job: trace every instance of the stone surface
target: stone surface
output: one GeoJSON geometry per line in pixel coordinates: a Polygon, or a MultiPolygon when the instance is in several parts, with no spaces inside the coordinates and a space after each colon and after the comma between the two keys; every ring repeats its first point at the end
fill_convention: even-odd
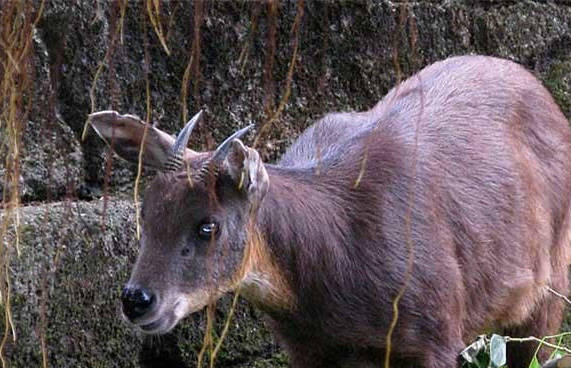
{"type": "MultiPolygon", "coordinates": [[[[19,192],[23,201],[34,201],[60,197],[68,193],[76,193],[83,180],[83,153],[76,137],[71,129],[63,120],[59,113],[54,91],[57,87],[54,83],[49,65],[47,48],[38,32],[34,32],[33,45],[35,49],[31,62],[34,75],[29,76],[33,89],[28,91],[30,104],[27,114],[27,121],[20,136],[21,143],[19,192]]],[[[6,157],[8,137],[7,125],[0,122],[0,157],[6,157]]],[[[5,179],[5,159],[0,159],[0,178],[5,179]]],[[[5,184],[3,179],[0,183],[0,198],[5,190],[5,184]]]]}
{"type": "MultiPolygon", "coordinates": [[[[202,346],[205,318],[201,313],[191,316],[171,333],[160,338],[143,336],[129,327],[121,318],[119,312],[119,297],[122,286],[126,281],[136,253],[136,247],[132,205],[125,201],[110,200],[106,205],[104,201],[82,202],[71,201],[21,208],[22,220],[20,230],[20,256],[13,259],[12,266],[12,308],[18,342],[7,345],[6,354],[13,368],[39,366],[42,361],[42,343],[44,345],[50,367],[84,367],[105,366],[128,367],[164,367],[167,361],[169,367],[188,367],[196,365],[196,353],[202,346]]],[[[254,362],[278,362],[282,360],[272,339],[259,320],[259,314],[242,301],[236,310],[228,336],[217,360],[217,366],[242,367],[254,362]]],[[[219,334],[232,300],[230,296],[218,303],[216,330],[219,334]]],[[[13,232],[7,241],[13,241],[13,232]]]]}
{"type": "MultiPolygon", "coordinates": [[[[190,73],[187,104],[181,103],[181,89],[193,46],[195,2],[161,1],[161,21],[170,55],[165,52],[147,16],[146,1],[128,2],[123,21],[119,2],[48,0],[34,38],[34,88],[31,114],[23,138],[21,191],[24,201],[41,201],[47,203],[23,208],[22,257],[13,260],[14,314],[19,340],[6,351],[14,367],[38,366],[41,361],[40,335],[46,343],[50,367],[98,366],[153,367],[171,356],[171,366],[193,365],[205,320],[198,314],[165,338],[148,340],[134,334],[117,318],[117,297],[122,283],[126,280],[135,252],[131,202],[135,168],[111,155],[92,131],[81,141],[86,115],[93,110],[112,109],[145,117],[147,100],[145,69],[148,73],[150,118],[171,134],[183,126],[182,106],[186,105],[189,115],[203,108],[206,118],[190,141],[195,150],[211,147],[239,127],[254,121],[258,129],[245,140],[249,145],[269,117],[264,106],[277,107],[285,93],[287,74],[293,52],[292,26],[297,12],[296,2],[279,2],[274,54],[271,72],[267,73],[267,57],[271,49],[268,34],[271,27],[267,6],[254,2],[208,2],[204,4],[198,74],[190,73]],[[107,192],[130,200],[110,202],[106,214],[102,215],[102,201],[48,203],[68,198],[97,199],[107,192]]],[[[306,1],[299,32],[299,44],[290,94],[282,112],[258,147],[265,160],[274,160],[304,128],[329,111],[365,110],[372,106],[397,83],[429,63],[454,55],[476,53],[509,58],[532,70],[549,89],[567,117],[571,119],[571,3],[563,1],[444,0],[399,2],[397,1],[328,2],[306,1]]],[[[268,367],[286,364],[254,311],[242,303],[218,366],[268,367]]],[[[0,130],[0,146],[6,133],[0,130]]],[[[224,299],[222,309],[230,302],[224,299]]]]}
{"type": "MultiPolygon", "coordinates": [[[[278,8],[273,66],[269,78],[265,78],[269,22],[267,8],[256,3],[205,2],[200,30],[201,40],[198,73],[190,73],[187,103],[181,104],[181,89],[193,46],[194,26],[194,2],[162,2],[161,17],[169,55],[165,52],[150,22],[143,2],[128,3],[123,21],[119,5],[100,2],[82,2],[71,7],[68,0],[55,0],[47,5],[37,33],[46,46],[57,104],[63,120],[79,138],[89,111],[112,108],[146,117],[146,70],[148,70],[150,118],[167,132],[174,133],[183,126],[181,108],[186,105],[189,115],[203,108],[207,117],[191,140],[193,148],[210,147],[249,122],[254,122],[259,129],[269,118],[264,109],[265,101],[276,108],[285,92],[287,71],[293,54],[293,37],[290,32],[297,10],[295,1],[282,3],[278,8]],[[97,73],[98,77],[93,90],[93,102],[89,95],[97,73]]],[[[388,1],[332,2],[306,2],[299,34],[299,44],[290,96],[281,115],[273,124],[259,147],[265,159],[272,160],[308,125],[329,111],[363,110],[372,106],[398,81],[426,65],[452,55],[476,53],[509,58],[531,69],[548,86],[566,114],[570,117],[571,6],[541,1],[415,1],[408,5],[388,1]]],[[[81,144],[85,171],[84,188],[95,196],[102,191],[105,173],[105,149],[92,130],[81,144]]],[[[114,159],[109,181],[113,188],[121,190],[130,185],[135,175],[133,167],[114,159]]]]}

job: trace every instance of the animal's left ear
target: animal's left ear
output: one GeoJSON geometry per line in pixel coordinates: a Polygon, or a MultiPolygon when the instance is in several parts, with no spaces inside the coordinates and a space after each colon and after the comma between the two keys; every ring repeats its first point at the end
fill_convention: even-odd
{"type": "Polygon", "coordinates": [[[220,170],[224,177],[229,178],[238,190],[247,194],[249,201],[255,205],[259,204],[267,192],[269,185],[269,177],[262,161],[257,151],[244,145],[239,139],[233,139],[230,143],[229,150],[221,164],[220,170]]]}

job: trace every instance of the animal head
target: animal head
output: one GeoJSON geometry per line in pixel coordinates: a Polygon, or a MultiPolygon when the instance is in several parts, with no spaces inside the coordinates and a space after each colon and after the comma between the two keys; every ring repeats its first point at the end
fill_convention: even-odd
{"type": "Polygon", "coordinates": [[[122,293],[123,313],[126,319],[148,333],[164,333],[173,328],[180,319],[214,301],[224,293],[237,287],[245,275],[244,254],[252,235],[252,221],[269,185],[268,175],[258,153],[242,143],[240,139],[250,127],[240,130],[227,139],[214,152],[196,152],[186,148],[191,131],[201,119],[201,112],[195,115],[178,135],[176,139],[130,115],[121,115],[113,111],[102,111],[90,115],[89,121],[101,138],[120,156],[129,161],[138,162],[141,156],[143,165],[157,169],[158,173],[145,192],[141,212],[142,227],[139,254],[130,278],[122,293]],[[142,155],[138,154],[143,146],[142,155]]]}

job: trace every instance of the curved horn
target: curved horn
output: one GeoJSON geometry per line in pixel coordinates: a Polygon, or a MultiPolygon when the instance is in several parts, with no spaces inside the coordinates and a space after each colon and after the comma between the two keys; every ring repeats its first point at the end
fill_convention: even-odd
{"type": "Polygon", "coordinates": [[[198,176],[200,180],[205,180],[208,176],[212,176],[216,177],[218,174],[218,164],[223,161],[229,150],[231,145],[230,145],[233,140],[241,137],[255,125],[253,124],[248,125],[248,126],[237,131],[230,136],[218,146],[212,157],[205,162],[199,172],[198,176]]]}
{"type": "Polygon", "coordinates": [[[190,135],[196,124],[200,121],[202,116],[203,110],[201,110],[191,118],[191,119],[179,133],[168,158],[164,165],[165,171],[175,171],[179,169],[182,165],[183,158],[185,150],[189,140],[190,135]]]}
{"type": "Polygon", "coordinates": [[[223,143],[221,143],[214,153],[211,160],[214,162],[218,162],[223,160],[228,152],[230,147],[230,143],[235,139],[240,138],[254,126],[254,124],[251,124],[246,127],[239,130],[226,139],[223,143]]]}

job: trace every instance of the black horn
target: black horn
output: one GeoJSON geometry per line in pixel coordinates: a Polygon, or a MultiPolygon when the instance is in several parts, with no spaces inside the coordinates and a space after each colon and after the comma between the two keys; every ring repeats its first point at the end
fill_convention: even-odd
{"type": "Polygon", "coordinates": [[[230,136],[220,144],[216,150],[211,158],[205,162],[200,170],[198,176],[200,180],[204,180],[210,175],[216,177],[218,173],[218,168],[219,164],[223,161],[226,156],[228,152],[230,147],[230,143],[235,139],[240,138],[252,128],[255,124],[251,124],[237,131],[230,136]]]}
{"type": "Polygon", "coordinates": [[[218,147],[213,155],[211,160],[216,163],[222,161],[228,153],[230,147],[230,143],[235,139],[239,139],[240,138],[251,129],[255,125],[251,124],[237,131],[229,137],[222,143],[218,147]]]}
{"type": "Polygon", "coordinates": [[[182,165],[185,150],[189,140],[190,135],[195,126],[201,119],[203,111],[201,110],[196,114],[195,114],[189,122],[185,126],[180,132],[177,137],[176,141],[172,148],[171,154],[170,155],[164,166],[164,171],[174,171],[179,170],[182,165]]]}

